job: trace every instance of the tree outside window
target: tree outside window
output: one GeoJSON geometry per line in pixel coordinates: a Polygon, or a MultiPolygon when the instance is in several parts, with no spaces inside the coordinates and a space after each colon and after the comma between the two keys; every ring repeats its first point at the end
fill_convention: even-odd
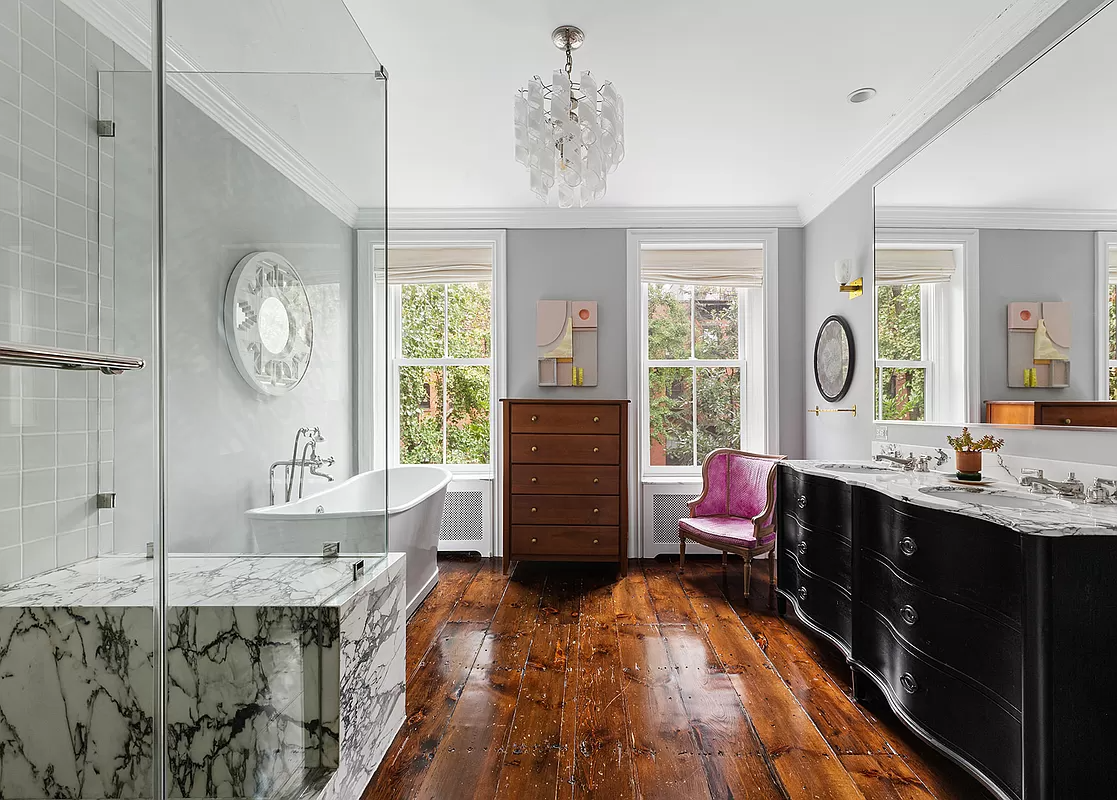
{"type": "Polygon", "coordinates": [[[924,290],[922,284],[886,284],[877,286],[877,356],[875,390],[875,401],[878,420],[926,420],[927,364],[923,341],[924,310],[923,305],[924,290]]]}
{"type": "Polygon", "coordinates": [[[1109,394],[1111,400],[1117,400],[1117,284],[1109,284],[1109,301],[1108,305],[1109,311],[1109,334],[1108,338],[1109,348],[1109,394]]]}

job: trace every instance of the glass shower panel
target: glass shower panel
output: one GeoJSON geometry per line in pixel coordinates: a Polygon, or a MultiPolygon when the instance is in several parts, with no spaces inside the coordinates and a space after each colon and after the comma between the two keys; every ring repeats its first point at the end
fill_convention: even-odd
{"type": "Polygon", "coordinates": [[[166,768],[170,797],[358,797],[364,787],[368,726],[381,724],[363,702],[365,721],[344,718],[357,705],[344,695],[346,685],[366,697],[385,696],[385,716],[402,684],[380,685],[387,671],[372,672],[380,639],[368,639],[372,599],[391,608],[394,585],[402,596],[402,566],[387,559],[387,473],[358,474],[357,403],[358,315],[372,312],[358,295],[358,221],[385,218],[386,79],[343,2],[164,0],[167,41],[162,143],[164,176],[163,315],[164,514],[166,550],[166,768]],[[219,697],[208,689],[216,680],[223,685],[219,697]]]}
{"type": "MultiPolygon", "coordinates": [[[[117,264],[136,262],[149,279],[152,271],[152,73],[70,5],[50,0],[0,0],[0,341],[4,356],[0,371],[0,642],[0,797],[146,798],[153,795],[156,708],[153,562],[146,557],[146,543],[154,539],[157,499],[153,486],[128,486],[123,496],[138,545],[126,547],[116,533],[118,489],[114,468],[122,458],[151,475],[157,463],[154,430],[116,412],[117,393],[155,384],[149,349],[115,332],[121,302],[137,328],[152,330],[152,295],[118,297],[114,277],[117,264]],[[119,90],[144,99],[148,112],[115,126],[119,90]],[[96,366],[115,354],[143,359],[119,374],[105,374],[96,366]],[[126,450],[115,435],[124,427],[126,450]]],[[[148,418],[155,402],[148,392],[148,418]]]]}

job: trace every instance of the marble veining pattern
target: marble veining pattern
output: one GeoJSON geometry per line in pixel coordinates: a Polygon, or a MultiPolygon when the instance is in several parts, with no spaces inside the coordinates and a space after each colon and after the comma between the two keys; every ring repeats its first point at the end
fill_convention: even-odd
{"type": "Polygon", "coordinates": [[[839,480],[851,485],[872,489],[895,499],[930,508],[950,511],[994,523],[1023,534],[1049,536],[1094,535],[1117,535],[1117,505],[1091,505],[1081,501],[1030,493],[1018,484],[998,480],[976,492],[974,487],[952,483],[953,472],[905,472],[897,469],[879,472],[861,472],[841,471],[841,465],[880,466],[879,462],[855,461],[844,462],[795,460],[782,462],[800,472],[839,480]],[[982,503],[982,498],[989,495],[1007,495],[1013,498],[1026,498],[1038,507],[1009,508],[982,503]],[[934,487],[939,491],[934,495],[924,494],[920,489],[934,487]]]}

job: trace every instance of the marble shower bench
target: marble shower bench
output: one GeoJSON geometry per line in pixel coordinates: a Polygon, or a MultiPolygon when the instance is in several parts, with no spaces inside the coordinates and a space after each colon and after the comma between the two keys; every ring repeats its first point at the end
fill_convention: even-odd
{"type": "MultiPolygon", "coordinates": [[[[167,632],[168,662],[168,792],[170,797],[347,800],[359,797],[405,717],[405,556],[396,553],[365,558],[365,573],[354,581],[353,557],[336,559],[245,556],[175,556],[169,560],[167,632]]],[[[0,797],[4,800],[152,798],[154,653],[152,560],[129,557],[99,557],[0,588],[0,797]]]]}

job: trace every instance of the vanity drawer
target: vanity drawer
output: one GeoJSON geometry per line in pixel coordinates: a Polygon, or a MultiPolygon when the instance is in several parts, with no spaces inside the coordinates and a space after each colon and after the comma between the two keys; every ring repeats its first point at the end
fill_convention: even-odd
{"type": "Polygon", "coordinates": [[[847,540],[832,532],[814,530],[799,521],[793,514],[785,513],[781,519],[780,542],[783,554],[793,554],[798,563],[814,574],[831,581],[844,588],[847,592],[851,590],[851,545],[847,540]]]}
{"type": "Polygon", "coordinates": [[[610,466],[600,466],[514,465],[511,470],[511,490],[513,494],[578,494],[609,495],[620,494],[620,467],[610,466]]]}
{"type": "Polygon", "coordinates": [[[1020,627],[1022,619],[1022,558],[1018,534],[1000,526],[960,514],[921,507],[881,495],[873,491],[859,492],[861,514],[859,527],[860,547],[876,552],[912,582],[932,593],[971,607],[981,607],[1001,615],[1011,624],[1020,627]]]}
{"type": "Polygon", "coordinates": [[[914,721],[972,761],[985,773],[1003,786],[1011,796],[1020,797],[1022,781],[1022,727],[1020,719],[1001,704],[977,688],[939,669],[904,646],[875,612],[862,606],[863,611],[858,618],[857,662],[882,679],[895,700],[914,721]]]}
{"type": "Polygon", "coordinates": [[[511,521],[513,525],[527,524],[542,525],[571,525],[575,526],[594,525],[619,525],[619,498],[615,496],[537,495],[514,495],[511,504],[511,521]]]}
{"type": "Polygon", "coordinates": [[[511,459],[513,463],[619,465],[620,441],[619,436],[576,434],[568,435],[546,434],[512,434],[511,439],[511,459]]]}
{"type": "Polygon", "coordinates": [[[532,432],[539,433],[593,433],[620,434],[620,408],[616,405],[564,404],[514,404],[511,409],[511,432],[516,433],[532,432]]]}
{"type": "Polygon", "coordinates": [[[553,527],[528,525],[512,525],[511,538],[513,552],[517,555],[572,555],[605,556],[616,558],[619,544],[619,531],[618,527],[574,526],[553,527]]]}
{"type": "Polygon", "coordinates": [[[1021,632],[988,616],[920,589],[891,568],[884,560],[866,552],[861,559],[859,590],[861,600],[886,620],[896,634],[920,652],[955,669],[990,689],[1019,711],[1022,704],[1022,677],[1023,641],[1021,632]]]}
{"type": "Polygon", "coordinates": [[[789,467],[780,464],[780,486],[779,501],[784,512],[789,513],[812,530],[833,532],[849,540],[850,495],[848,486],[841,481],[802,474],[789,467]]]}
{"type": "Polygon", "coordinates": [[[848,647],[852,639],[852,612],[850,596],[829,581],[811,574],[792,556],[785,554],[777,560],[780,567],[780,588],[792,595],[801,615],[809,622],[838,639],[848,647]]]}

